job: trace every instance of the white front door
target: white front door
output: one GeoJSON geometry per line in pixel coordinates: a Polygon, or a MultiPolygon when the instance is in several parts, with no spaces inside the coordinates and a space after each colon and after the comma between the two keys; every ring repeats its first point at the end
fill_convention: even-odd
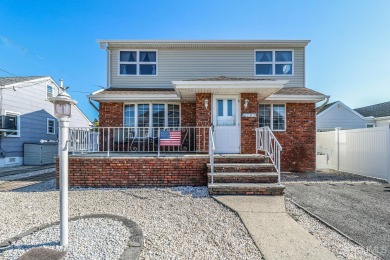
{"type": "Polygon", "coordinates": [[[223,95],[219,96],[214,96],[213,109],[213,119],[216,153],[240,153],[240,136],[239,107],[240,109],[238,96],[232,96],[223,95]]]}

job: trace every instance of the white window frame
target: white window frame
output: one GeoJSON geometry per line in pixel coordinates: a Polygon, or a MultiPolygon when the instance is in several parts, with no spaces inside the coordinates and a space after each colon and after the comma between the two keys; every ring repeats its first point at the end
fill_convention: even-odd
{"type": "Polygon", "coordinates": [[[156,49],[121,49],[119,50],[118,51],[118,76],[123,76],[128,77],[126,76],[135,77],[148,77],[152,76],[153,77],[158,76],[158,50],[156,49]],[[128,62],[120,61],[120,52],[122,51],[133,51],[137,53],[137,58],[136,62],[128,62]],[[144,52],[142,51],[155,52],[156,52],[156,62],[140,62],[139,60],[140,56],[140,52],[144,52]],[[120,71],[120,65],[123,64],[136,64],[137,74],[132,75],[126,74],[121,74],[120,71]],[[140,65],[151,65],[155,64],[156,66],[156,74],[154,75],[148,75],[140,74],[140,65]]]}
{"type": "Polygon", "coordinates": [[[294,76],[295,69],[295,65],[294,62],[295,58],[294,49],[255,49],[254,52],[254,75],[257,76],[268,76],[285,77],[289,77],[294,76]],[[291,51],[292,53],[292,61],[290,62],[287,62],[275,61],[276,55],[275,57],[275,52],[277,51],[291,51]],[[272,53],[272,62],[257,62],[256,59],[256,52],[259,51],[271,51],[272,53]],[[290,74],[276,74],[276,69],[275,71],[276,66],[274,65],[279,64],[290,64],[291,62],[292,67],[292,73],[290,74]],[[271,64],[272,66],[272,74],[257,74],[256,71],[256,65],[259,64],[271,64]]]}
{"type": "Polygon", "coordinates": [[[54,97],[54,90],[53,86],[49,85],[46,85],[46,90],[45,88],[46,92],[46,100],[49,100],[49,98],[52,98],[48,96],[48,88],[51,87],[52,93],[52,97],[54,97]]]}
{"type": "MultiPolygon", "coordinates": [[[[273,104],[267,103],[258,103],[258,119],[260,116],[259,109],[259,105],[270,105],[271,107],[271,116],[270,114],[271,120],[270,129],[275,132],[285,132],[287,129],[287,104],[285,103],[271,103],[273,104]],[[276,105],[284,105],[285,109],[285,120],[284,129],[280,129],[276,130],[273,129],[273,106],[276,105]]],[[[260,120],[258,123],[258,124],[260,128],[260,120]]]]}
{"type": "Polygon", "coordinates": [[[56,134],[55,127],[56,129],[55,124],[56,126],[55,122],[55,119],[49,118],[47,118],[47,134],[54,135],[56,134]],[[53,131],[51,134],[49,131],[49,122],[53,121],[51,122],[53,122],[53,131]]]}
{"type": "Polygon", "coordinates": [[[168,124],[168,105],[178,105],[179,107],[179,126],[177,127],[181,127],[181,104],[179,103],[165,102],[144,102],[140,101],[138,102],[134,102],[124,103],[123,108],[123,121],[122,123],[124,127],[133,127],[138,128],[138,105],[141,104],[148,104],[149,106],[149,128],[153,128],[153,104],[164,104],[164,128],[176,128],[174,127],[169,127],[168,124]],[[125,114],[125,109],[126,105],[134,105],[134,110],[135,116],[134,114],[135,125],[133,126],[125,126],[125,119],[126,121],[125,114]]]}
{"type": "Polygon", "coordinates": [[[375,128],[375,123],[366,123],[366,128],[375,128]],[[368,127],[371,126],[373,127],[368,127]]]}
{"type": "Polygon", "coordinates": [[[16,134],[7,134],[10,132],[5,131],[1,131],[5,134],[2,136],[6,137],[10,137],[17,138],[21,137],[21,119],[20,114],[21,113],[12,111],[6,110],[4,111],[4,115],[10,115],[17,116],[17,130],[11,132],[16,132],[16,134]]]}

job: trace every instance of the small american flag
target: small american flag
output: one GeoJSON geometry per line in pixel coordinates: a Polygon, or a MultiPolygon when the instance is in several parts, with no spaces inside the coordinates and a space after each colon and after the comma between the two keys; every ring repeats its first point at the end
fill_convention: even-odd
{"type": "Polygon", "coordinates": [[[180,146],[181,144],[181,133],[180,131],[176,131],[162,130],[160,133],[160,146],[180,146]]]}

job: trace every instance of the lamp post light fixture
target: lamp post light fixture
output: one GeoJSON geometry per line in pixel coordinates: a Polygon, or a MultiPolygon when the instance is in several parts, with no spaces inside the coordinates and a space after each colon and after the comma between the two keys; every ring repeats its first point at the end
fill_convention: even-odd
{"type": "Polygon", "coordinates": [[[60,202],[60,245],[66,247],[68,244],[68,148],[69,124],[72,110],[72,106],[78,103],[74,100],[64,91],[56,96],[58,97],[49,98],[49,101],[53,102],[54,106],[54,116],[58,119],[59,123],[59,172],[60,202]]]}

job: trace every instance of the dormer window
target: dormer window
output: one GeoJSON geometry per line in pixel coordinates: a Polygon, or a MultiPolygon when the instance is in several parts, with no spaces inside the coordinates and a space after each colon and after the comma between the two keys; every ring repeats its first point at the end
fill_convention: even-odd
{"type": "Polygon", "coordinates": [[[289,50],[255,50],[255,76],[272,75],[293,75],[293,51],[289,50]]]}
{"type": "Polygon", "coordinates": [[[153,51],[147,50],[143,51],[133,50],[128,50],[124,51],[119,51],[119,75],[131,75],[135,76],[140,75],[144,76],[147,75],[157,75],[157,51],[153,51]]]}

